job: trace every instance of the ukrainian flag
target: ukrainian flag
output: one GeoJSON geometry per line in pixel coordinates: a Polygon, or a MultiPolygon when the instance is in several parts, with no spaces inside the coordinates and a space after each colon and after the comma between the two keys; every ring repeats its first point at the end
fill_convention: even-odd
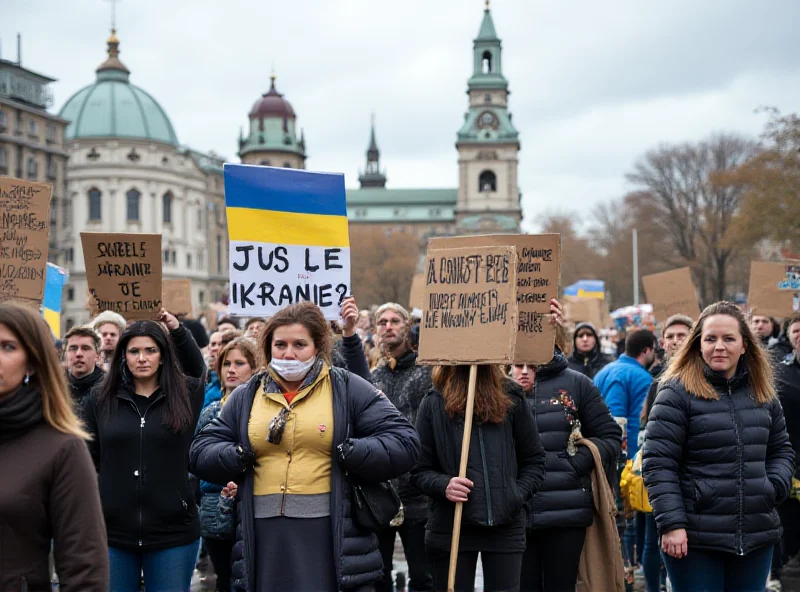
{"type": "Polygon", "coordinates": [[[43,300],[42,314],[57,340],[61,338],[61,321],[63,288],[69,277],[67,271],[50,263],[47,263],[45,284],[43,300]]]}

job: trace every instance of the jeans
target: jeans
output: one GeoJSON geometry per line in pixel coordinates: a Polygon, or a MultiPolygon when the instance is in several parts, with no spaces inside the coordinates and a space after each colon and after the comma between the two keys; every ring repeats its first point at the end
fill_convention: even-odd
{"type": "Polygon", "coordinates": [[[686,556],[680,560],[663,553],[664,561],[672,587],[673,592],[763,592],[770,572],[773,550],[772,545],[759,548],[743,556],[715,551],[693,550],[690,545],[686,556]]]}
{"type": "Polygon", "coordinates": [[[425,521],[404,522],[399,528],[391,528],[378,532],[379,548],[383,560],[384,572],[384,580],[376,584],[376,592],[391,592],[394,588],[391,574],[393,565],[393,558],[396,536],[399,532],[403,546],[405,556],[408,566],[408,591],[413,592],[428,592],[433,590],[433,582],[427,557],[425,551],[425,521]]]}
{"type": "Polygon", "coordinates": [[[644,513],[644,523],[645,521],[643,550],[640,554],[646,588],[646,592],[659,592],[662,581],[662,562],[659,544],[659,538],[656,523],[653,513],[644,513]]]}
{"type": "Polygon", "coordinates": [[[586,527],[552,527],[554,528],[527,530],[526,549],[524,553],[521,573],[520,588],[521,592],[552,592],[575,591],[580,559],[584,547],[586,527]]]}
{"type": "MultiPolygon", "coordinates": [[[[519,592],[521,570],[523,553],[494,553],[480,552],[484,579],[484,591],[489,592],[519,592]]],[[[459,552],[456,569],[455,592],[474,592],[477,563],[479,552],[459,552]]],[[[429,556],[435,592],[443,592],[447,590],[449,566],[449,553],[431,549],[429,556]]]]}
{"type": "Polygon", "coordinates": [[[189,592],[200,541],[199,539],[187,545],[147,552],[130,551],[109,547],[110,569],[110,589],[114,592],[140,592],[140,575],[144,574],[145,589],[149,592],[189,592]]]}

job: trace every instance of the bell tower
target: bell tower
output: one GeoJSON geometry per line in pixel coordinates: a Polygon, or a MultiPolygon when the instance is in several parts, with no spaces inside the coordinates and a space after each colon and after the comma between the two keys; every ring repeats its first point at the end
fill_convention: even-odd
{"type": "Polygon", "coordinates": [[[468,82],[469,105],[463,125],[458,132],[456,146],[459,156],[459,187],[456,211],[456,220],[459,230],[465,232],[518,232],[521,219],[520,194],[518,184],[518,155],[520,144],[518,131],[514,128],[508,108],[508,82],[502,72],[502,42],[497,35],[487,0],[479,32],[473,43],[473,73],[468,82]]]}

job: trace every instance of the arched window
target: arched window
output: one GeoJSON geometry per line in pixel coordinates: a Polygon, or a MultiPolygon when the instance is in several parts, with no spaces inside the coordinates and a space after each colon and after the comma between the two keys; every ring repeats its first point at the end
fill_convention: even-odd
{"type": "Polygon", "coordinates": [[[169,191],[162,196],[162,219],[164,224],[172,224],[172,213],[173,195],[169,191]]]}
{"type": "Polygon", "coordinates": [[[88,191],[89,211],[89,221],[100,221],[102,218],[102,195],[99,189],[93,188],[88,191]]]}
{"type": "Polygon", "coordinates": [[[270,161],[268,160],[262,160],[260,163],[260,165],[266,166],[270,166],[270,161]]]}
{"type": "Polygon", "coordinates": [[[491,52],[487,50],[483,52],[482,59],[482,74],[488,74],[493,72],[492,56],[491,52]]]}
{"type": "Polygon", "coordinates": [[[127,222],[136,222],[140,220],[140,198],[141,194],[135,189],[131,189],[126,193],[127,203],[127,222]]]}
{"type": "Polygon", "coordinates": [[[29,157],[27,163],[27,178],[36,180],[38,176],[38,165],[34,157],[29,157]]]}
{"type": "Polygon", "coordinates": [[[4,168],[3,169],[7,168],[8,164],[8,155],[7,151],[5,147],[0,147],[0,168],[4,168]]]}
{"type": "Polygon", "coordinates": [[[486,170],[481,173],[479,177],[479,190],[482,192],[492,192],[496,191],[496,184],[497,186],[496,175],[492,171],[486,170]]]}
{"type": "Polygon", "coordinates": [[[292,164],[290,162],[286,161],[283,165],[284,168],[292,168],[292,164]]]}

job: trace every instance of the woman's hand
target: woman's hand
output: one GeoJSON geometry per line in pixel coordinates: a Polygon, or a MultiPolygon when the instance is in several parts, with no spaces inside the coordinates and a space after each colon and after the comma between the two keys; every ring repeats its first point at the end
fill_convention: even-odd
{"type": "Polygon", "coordinates": [[[686,556],[688,553],[688,543],[687,534],[685,529],[675,529],[662,535],[661,545],[663,552],[674,558],[679,559],[686,556]]]}
{"type": "Polygon", "coordinates": [[[162,308],[159,312],[158,321],[162,323],[166,326],[169,331],[173,331],[177,329],[180,325],[178,319],[173,315],[164,309],[162,308]]]}
{"type": "Polygon", "coordinates": [[[355,330],[359,317],[359,311],[355,299],[352,297],[347,297],[343,302],[341,309],[341,315],[343,322],[343,327],[342,332],[344,337],[350,337],[355,334],[355,330]]]}
{"type": "Polygon", "coordinates": [[[563,311],[561,306],[559,302],[556,298],[552,298],[550,302],[550,311],[551,315],[550,320],[550,324],[554,326],[558,325],[563,327],[563,311]]]}
{"type": "Polygon", "coordinates": [[[456,503],[468,501],[468,496],[474,484],[469,479],[458,477],[453,477],[450,481],[446,489],[446,498],[450,501],[456,503]]]}
{"type": "Polygon", "coordinates": [[[235,497],[238,491],[238,486],[236,483],[231,481],[223,488],[221,493],[222,497],[231,498],[235,497]]]}

